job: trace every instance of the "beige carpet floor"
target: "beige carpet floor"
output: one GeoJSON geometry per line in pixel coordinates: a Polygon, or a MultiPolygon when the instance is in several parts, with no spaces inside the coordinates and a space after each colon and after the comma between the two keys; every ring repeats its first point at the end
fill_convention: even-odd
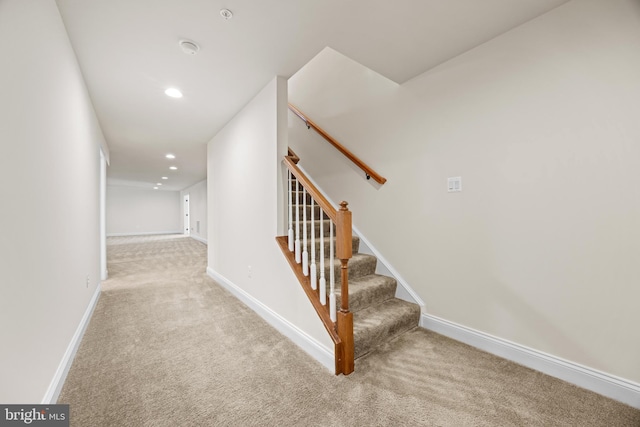
{"type": "Polygon", "coordinates": [[[108,256],[110,279],[103,283],[103,291],[58,401],[71,405],[71,426],[482,426],[640,426],[640,411],[622,404],[488,354],[418,327],[356,362],[356,372],[346,377],[333,375],[205,275],[206,247],[193,239],[173,236],[109,238],[108,256]]]}

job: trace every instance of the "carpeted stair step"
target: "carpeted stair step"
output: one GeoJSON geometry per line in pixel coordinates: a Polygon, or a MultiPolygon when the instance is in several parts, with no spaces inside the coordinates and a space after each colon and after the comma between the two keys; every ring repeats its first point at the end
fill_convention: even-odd
{"type": "MultiPolygon", "coordinates": [[[[377,259],[371,255],[358,253],[359,247],[359,238],[354,235],[352,239],[353,256],[349,261],[349,308],[354,316],[354,357],[359,358],[401,334],[419,326],[420,309],[418,305],[395,298],[397,283],[394,278],[375,274],[377,259]]],[[[299,221],[299,238],[302,245],[304,232],[306,229],[308,244],[307,251],[311,254],[310,242],[312,233],[315,237],[316,265],[320,268],[320,240],[320,223],[323,227],[325,262],[325,276],[327,283],[327,297],[330,293],[330,269],[328,256],[330,246],[334,244],[336,231],[334,226],[334,239],[329,239],[331,222],[317,204],[312,204],[312,197],[293,181],[292,186],[292,198],[294,206],[292,207],[294,236],[296,233],[296,217],[299,221]],[[314,216],[314,227],[311,226],[311,217],[312,211],[314,216]]],[[[334,259],[334,270],[336,301],[338,310],[341,304],[341,265],[339,259],[334,259]]]]}
{"type": "MultiPolygon", "coordinates": [[[[292,199],[295,209],[296,200],[298,201],[299,205],[303,205],[304,197],[305,196],[305,192],[301,191],[292,191],[292,199]]],[[[307,192],[306,193],[306,203],[309,205],[312,199],[311,195],[307,192]]]]}
{"type": "MultiPolygon", "coordinates": [[[[309,220],[305,223],[301,220],[299,225],[300,229],[300,240],[302,241],[303,238],[304,228],[306,225],[308,239],[311,235],[311,221],[309,220]]],[[[330,234],[330,224],[331,220],[326,219],[321,222],[323,222],[323,233],[324,237],[328,237],[330,234]]],[[[314,226],[315,236],[318,237],[320,236],[320,223],[321,221],[316,219],[314,222],[314,226]]],[[[293,226],[294,236],[296,232],[296,224],[294,220],[293,226]]],[[[336,228],[334,224],[334,238],[336,235],[336,228]]]]}
{"type": "MultiPolygon", "coordinates": [[[[325,257],[328,257],[330,249],[330,245],[333,244],[335,249],[335,242],[336,238],[334,237],[333,239],[325,238],[324,241],[324,251],[325,257]]],[[[352,236],[352,253],[354,254],[358,252],[360,239],[356,236],[352,236]]],[[[320,240],[316,237],[315,242],[316,263],[319,264],[320,254],[320,240]]],[[[311,257],[311,240],[308,235],[307,242],[307,250],[309,253],[309,257],[311,257]]],[[[300,239],[301,245],[301,251],[304,251],[303,238],[300,239]]]]}
{"type": "Polygon", "coordinates": [[[394,298],[354,313],[354,347],[355,358],[358,358],[368,353],[380,345],[400,334],[418,326],[420,314],[420,308],[418,305],[394,298]]]}
{"type": "MultiPolygon", "coordinates": [[[[396,280],[390,277],[376,274],[373,274],[353,279],[349,278],[349,311],[356,312],[373,305],[377,305],[387,300],[394,298],[397,285],[396,280]]],[[[341,306],[341,289],[337,286],[336,293],[337,307],[341,306]]],[[[329,287],[327,287],[327,295],[329,295],[329,287]]]]}
{"type": "MultiPolygon", "coordinates": [[[[300,221],[303,221],[304,217],[304,212],[306,209],[307,219],[309,222],[311,218],[311,213],[312,207],[308,204],[304,207],[301,203],[298,208],[300,221]]],[[[316,221],[320,219],[320,213],[321,209],[319,205],[315,204],[313,208],[314,214],[314,218],[316,221]]],[[[296,215],[296,209],[294,205],[292,212],[293,216],[293,220],[295,221],[296,215]]],[[[329,218],[323,211],[323,218],[327,219],[329,218]]]]}
{"type": "MultiPolygon", "coordinates": [[[[301,191],[292,191],[292,201],[293,205],[292,210],[293,218],[296,218],[296,201],[298,202],[298,206],[297,206],[301,221],[303,218],[303,216],[305,209],[307,214],[307,219],[310,219],[311,213],[311,203],[312,199],[311,195],[307,191],[306,196],[306,203],[304,203],[304,193],[301,191]]],[[[317,202],[313,202],[314,213],[315,219],[319,219],[321,209],[317,202]]],[[[323,212],[325,218],[329,217],[323,212]]]]}
{"type": "MultiPolygon", "coordinates": [[[[375,256],[359,253],[354,253],[348,264],[349,283],[357,278],[374,274],[375,272],[377,260],[375,256]]],[[[339,259],[334,259],[334,269],[336,288],[338,287],[341,282],[341,265],[339,259]]],[[[325,276],[327,283],[329,283],[330,273],[329,259],[325,259],[325,276]]],[[[318,279],[320,276],[318,273],[318,279]]]]}

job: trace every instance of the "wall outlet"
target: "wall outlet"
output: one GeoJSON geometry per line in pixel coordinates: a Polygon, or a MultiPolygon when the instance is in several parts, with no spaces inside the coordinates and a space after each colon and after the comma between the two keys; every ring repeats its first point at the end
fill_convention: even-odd
{"type": "Polygon", "coordinates": [[[88,274],[86,277],[86,288],[88,288],[90,283],[90,278],[88,274]]]}

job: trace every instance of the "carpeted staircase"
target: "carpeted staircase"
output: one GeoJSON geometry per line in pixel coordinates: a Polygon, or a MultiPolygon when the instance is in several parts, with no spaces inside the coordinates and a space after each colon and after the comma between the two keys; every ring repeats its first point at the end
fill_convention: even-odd
{"type": "MultiPolygon", "coordinates": [[[[377,260],[375,256],[359,253],[360,238],[354,235],[352,239],[353,256],[349,261],[348,267],[349,275],[349,307],[354,317],[354,351],[356,359],[368,353],[403,333],[418,326],[420,314],[420,307],[416,304],[395,298],[397,284],[395,279],[375,273],[377,260]]],[[[314,212],[315,219],[316,253],[316,265],[320,268],[319,258],[320,254],[319,247],[320,221],[318,221],[320,210],[316,204],[314,212]]],[[[325,275],[327,283],[327,299],[330,292],[329,286],[329,247],[330,241],[327,237],[324,242],[325,264],[325,275]]],[[[335,289],[338,309],[340,306],[340,261],[335,258],[335,289]]],[[[309,205],[311,199],[307,193],[307,233],[309,258],[311,256],[311,209],[309,205]]],[[[299,200],[300,221],[303,222],[302,190],[292,192],[299,200]]],[[[323,227],[325,237],[329,236],[329,221],[325,215],[323,227]]],[[[303,230],[301,226],[300,235],[301,245],[303,240],[303,230]]],[[[318,270],[318,279],[320,274],[318,270]]]]}

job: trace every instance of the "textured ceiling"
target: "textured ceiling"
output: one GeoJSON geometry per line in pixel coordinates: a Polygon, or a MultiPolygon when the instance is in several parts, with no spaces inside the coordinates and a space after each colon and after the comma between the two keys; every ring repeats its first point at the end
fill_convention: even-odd
{"type": "Polygon", "coordinates": [[[169,176],[161,189],[179,190],[206,178],[206,143],[267,83],[277,75],[289,77],[324,48],[329,46],[396,82],[401,83],[486,41],[563,4],[568,0],[397,0],[393,2],[377,0],[100,0],[56,0],[77,56],[100,122],[111,151],[111,163],[108,173],[109,183],[151,188],[163,176],[169,176]],[[177,43],[182,39],[194,40],[202,48],[197,56],[183,54],[177,43]],[[163,91],[170,86],[179,87],[185,95],[180,100],[167,97],[163,91]],[[234,11],[233,19],[224,21],[218,12],[224,7],[234,11]],[[164,155],[170,152],[177,156],[175,161],[165,160],[164,155]],[[178,167],[177,172],[167,169],[172,163],[178,167]]]}

